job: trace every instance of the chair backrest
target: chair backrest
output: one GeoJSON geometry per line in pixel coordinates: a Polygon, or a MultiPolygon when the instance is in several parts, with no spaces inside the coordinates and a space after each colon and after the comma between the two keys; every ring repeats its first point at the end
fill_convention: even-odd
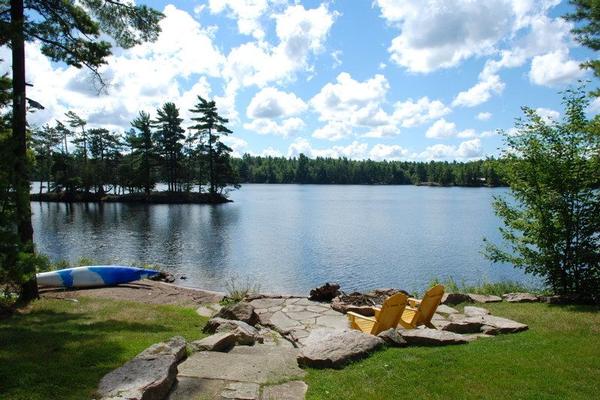
{"type": "Polygon", "coordinates": [[[437,308],[441,302],[444,292],[444,285],[436,285],[428,290],[425,294],[418,308],[417,314],[417,318],[415,326],[426,324],[430,322],[437,308]]]}
{"type": "Polygon", "coordinates": [[[408,301],[408,297],[402,293],[398,293],[387,298],[383,303],[382,307],[377,316],[377,321],[374,325],[371,333],[375,335],[390,328],[394,328],[398,325],[399,321],[408,301]]]}

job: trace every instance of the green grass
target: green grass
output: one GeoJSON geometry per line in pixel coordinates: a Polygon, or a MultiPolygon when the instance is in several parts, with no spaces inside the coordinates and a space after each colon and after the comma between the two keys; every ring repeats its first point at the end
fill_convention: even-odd
{"type": "Polygon", "coordinates": [[[202,337],[201,328],[207,320],[198,316],[193,309],[171,306],[160,306],[100,299],[81,298],[78,303],[63,300],[47,299],[36,301],[27,312],[0,321],[0,398],[4,400],[67,399],[90,399],[102,376],[126,362],[151,344],[179,335],[189,340],[202,337]]]}
{"type": "Polygon", "coordinates": [[[600,308],[573,306],[557,306],[542,304],[518,304],[498,303],[485,306],[494,314],[527,323],[530,329],[526,332],[483,339],[461,346],[389,349],[375,353],[369,358],[351,365],[342,370],[309,370],[307,381],[309,388],[307,399],[532,399],[587,399],[596,398],[600,392],[600,308]]]}
{"type": "Polygon", "coordinates": [[[527,292],[537,294],[550,294],[548,291],[540,288],[531,287],[518,282],[510,281],[493,282],[483,281],[476,285],[469,285],[464,282],[459,283],[452,278],[448,278],[444,280],[435,279],[430,282],[430,287],[441,283],[445,288],[445,292],[450,293],[469,293],[501,296],[506,293],[523,292],[527,292]]]}

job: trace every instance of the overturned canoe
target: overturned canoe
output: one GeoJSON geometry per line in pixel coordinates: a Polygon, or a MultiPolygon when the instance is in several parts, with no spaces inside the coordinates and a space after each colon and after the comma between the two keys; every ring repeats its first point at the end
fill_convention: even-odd
{"type": "Polygon", "coordinates": [[[134,281],[150,277],[159,274],[159,271],[125,266],[85,266],[41,273],[37,274],[37,281],[39,286],[54,287],[77,288],[90,287],[111,286],[134,281]]]}

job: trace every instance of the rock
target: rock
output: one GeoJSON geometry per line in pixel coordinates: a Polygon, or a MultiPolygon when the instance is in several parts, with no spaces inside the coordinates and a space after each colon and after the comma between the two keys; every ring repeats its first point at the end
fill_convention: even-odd
{"type": "Polygon", "coordinates": [[[291,329],[296,327],[300,327],[301,324],[297,321],[290,318],[285,314],[281,310],[273,314],[270,319],[270,325],[274,327],[277,331],[283,334],[288,333],[291,329]]]}
{"type": "Polygon", "coordinates": [[[254,308],[251,304],[244,302],[240,302],[240,303],[229,305],[222,308],[215,316],[216,317],[232,320],[237,320],[245,322],[253,326],[257,324],[259,319],[257,314],[255,313],[254,308]]]}
{"type": "Polygon", "coordinates": [[[257,400],[259,397],[260,385],[256,383],[246,382],[233,382],[228,384],[221,393],[221,398],[225,399],[242,400],[257,400]]]}
{"type": "Polygon", "coordinates": [[[520,293],[508,293],[503,295],[502,297],[505,301],[510,302],[516,303],[531,302],[538,302],[539,300],[538,296],[535,295],[530,293],[524,293],[518,292],[520,293]]]}
{"type": "Polygon", "coordinates": [[[325,283],[325,285],[316,288],[311,290],[310,293],[309,299],[313,301],[324,302],[331,302],[333,298],[340,295],[340,284],[335,284],[325,283]]]}
{"type": "Polygon", "coordinates": [[[458,310],[455,309],[444,304],[440,304],[437,308],[436,312],[442,314],[454,314],[459,313],[458,310]]]}
{"type": "Polygon", "coordinates": [[[119,368],[105,375],[100,382],[97,392],[101,399],[146,400],[163,400],[176,380],[177,370],[177,364],[185,355],[185,340],[180,337],[174,337],[169,341],[153,345],[119,368]]]}
{"type": "Polygon", "coordinates": [[[221,305],[214,303],[216,304],[207,304],[199,306],[196,311],[198,315],[209,318],[214,316],[215,314],[219,312],[222,307],[221,305]]]}
{"type": "Polygon", "coordinates": [[[376,336],[365,334],[356,330],[349,330],[339,331],[327,329],[317,329],[311,333],[304,343],[305,346],[297,358],[299,365],[304,366],[318,368],[340,368],[349,362],[363,357],[375,350],[384,344],[384,340],[376,336]]]}
{"type": "Polygon", "coordinates": [[[354,312],[366,316],[374,316],[374,311],[372,306],[358,306],[346,303],[341,298],[337,297],[331,303],[332,309],[338,312],[345,314],[348,312],[354,312]]]}
{"type": "Polygon", "coordinates": [[[268,386],[264,387],[262,393],[261,400],[304,400],[308,387],[306,383],[302,381],[292,381],[281,384],[272,386],[268,386]]]}
{"type": "Polygon", "coordinates": [[[425,328],[423,329],[398,329],[399,334],[405,339],[409,346],[437,346],[448,345],[463,344],[468,342],[468,339],[462,335],[451,332],[438,330],[436,329],[425,328]]]}
{"type": "Polygon", "coordinates": [[[405,339],[400,335],[396,329],[391,328],[378,334],[377,336],[382,339],[386,342],[388,346],[395,347],[405,347],[408,345],[405,339]]]}
{"type": "Polygon", "coordinates": [[[157,343],[152,345],[140,353],[136,358],[150,359],[159,355],[170,355],[175,358],[176,362],[179,362],[186,357],[186,352],[187,342],[183,337],[179,336],[174,336],[169,341],[157,343]]]}
{"type": "Polygon", "coordinates": [[[202,332],[209,333],[215,333],[222,325],[222,331],[232,330],[236,329],[239,325],[251,326],[242,321],[226,319],[218,317],[213,317],[215,318],[210,319],[204,327],[202,332]]]}
{"type": "Polygon", "coordinates": [[[486,303],[501,302],[502,298],[498,296],[490,295],[472,294],[468,294],[469,298],[474,302],[479,303],[486,303]]]}
{"type": "Polygon", "coordinates": [[[175,277],[173,274],[166,272],[160,271],[159,273],[148,278],[149,279],[155,281],[160,281],[168,283],[174,283],[175,281],[175,277]]]}
{"type": "Polygon", "coordinates": [[[488,315],[490,314],[489,310],[488,310],[484,308],[472,306],[465,306],[463,312],[465,316],[477,316],[488,315]]]}
{"type": "Polygon", "coordinates": [[[255,342],[263,343],[263,338],[256,328],[242,321],[233,320],[229,320],[221,318],[214,318],[209,320],[203,331],[207,333],[217,333],[232,332],[236,337],[236,344],[241,345],[254,345],[255,342]]]}
{"type": "Polygon", "coordinates": [[[466,302],[471,302],[472,300],[471,299],[468,295],[460,293],[445,293],[442,298],[442,299],[441,303],[447,305],[447,304],[454,305],[466,302]]]}
{"type": "Polygon", "coordinates": [[[445,331],[462,334],[467,334],[480,333],[484,322],[481,316],[467,316],[456,314],[451,316],[451,321],[440,328],[445,331]]]}
{"type": "Polygon", "coordinates": [[[191,344],[194,349],[198,351],[212,351],[225,352],[229,350],[235,346],[236,340],[236,336],[231,332],[224,332],[220,333],[216,333],[203,339],[192,342],[191,344]]]}
{"type": "Polygon", "coordinates": [[[488,334],[494,334],[515,333],[529,329],[527,325],[508,319],[500,317],[490,315],[486,315],[482,317],[484,326],[488,326],[491,328],[486,328],[482,327],[482,332],[488,334]]]}
{"type": "Polygon", "coordinates": [[[557,295],[553,295],[549,296],[540,296],[539,300],[549,304],[567,304],[569,303],[569,299],[563,296],[557,295]]]}

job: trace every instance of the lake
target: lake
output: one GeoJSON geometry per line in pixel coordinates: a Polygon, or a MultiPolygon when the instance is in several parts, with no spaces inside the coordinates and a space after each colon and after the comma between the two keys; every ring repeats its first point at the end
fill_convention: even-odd
{"type": "Polygon", "coordinates": [[[492,264],[481,255],[483,236],[499,242],[499,221],[491,209],[492,196],[507,194],[506,189],[417,187],[413,186],[275,185],[248,184],[230,194],[234,203],[219,205],[166,205],[32,203],[36,248],[56,260],[75,262],[84,256],[98,264],[155,264],[187,280],[177,280],[182,285],[222,291],[225,280],[233,276],[259,282],[262,291],[302,294],[328,281],[340,283],[343,290],[395,287],[410,291],[423,290],[432,279],[450,277],[470,284],[484,281],[513,280],[531,284],[533,280],[511,266],[492,264]]]}

